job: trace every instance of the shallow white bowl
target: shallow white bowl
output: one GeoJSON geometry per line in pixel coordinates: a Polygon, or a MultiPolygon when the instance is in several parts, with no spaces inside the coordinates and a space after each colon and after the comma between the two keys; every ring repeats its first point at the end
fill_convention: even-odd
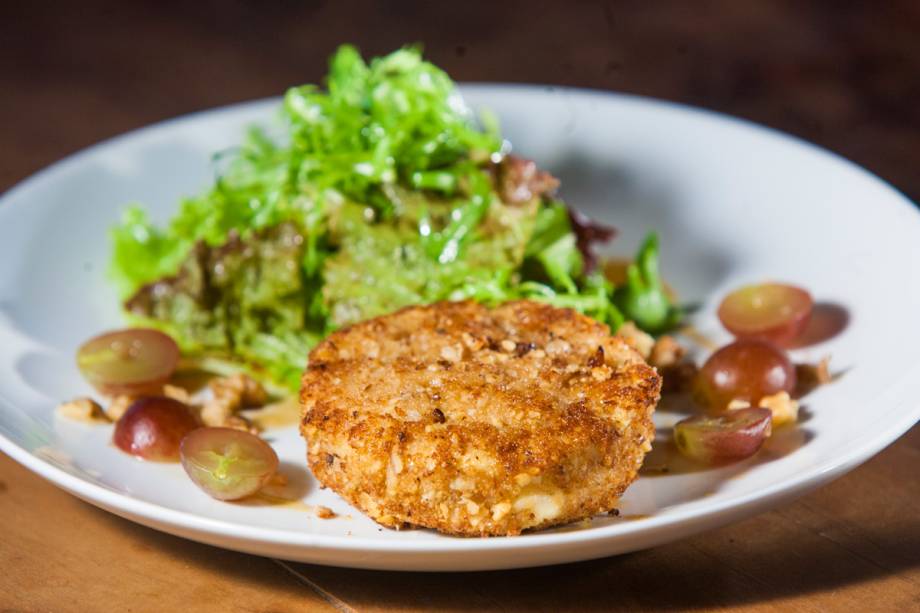
{"type": "MultiPolygon", "coordinates": [[[[610,253],[630,255],[648,228],[662,234],[664,275],[684,298],[703,303],[692,323],[716,341],[728,340],[712,314],[722,294],[742,283],[776,278],[810,288],[818,301],[845,307],[851,324],[832,340],[795,352],[796,359],[813,360],[830,353],[842,379],[809,395],[801,427],[778,432],[754,460],[721,469],[641,477],[623,497],[621,518],[596,518],[589,524],[509,538],[457,539],[422,530],[384,531],[328,491],[320,491],[305,469],[304,446],[293,426],[269,433],[295,493],[307,503],[329,505],[340,517],[324,521],[298,507],[217,503],[195,488],[176,465],[140,464],[109,445],[110,427],[81,425],[55,417],[56,403],[90,391],[73,365],[74,348],[94,333],[120,325],[117,300],[104,280],[108,249],[107,231],[127,202],[142,201],[159,221],[170,217],[180,196],[200,191],[211,179],[210,154],[236,144],[246,124],[270,121],[278,101],[262,101],[202,113],[158,124],[98,145],[58,163],[15,187],[0,198],[0,448],[30,469],[89,502],[148,526],[211,544],[269,556],[325,564],[378,569],[457,570],[513,568],[588,559],[654,546],[748,516],[795,497],[848,471],[896,439],[920,417],[920,215],[904,197],[871,174],[834,155],[787,136],[734,119],[666,103],[603,93],[525,86],[467,86],[463,91],[471,105],[495,110],[517,152],[533,158],[562,179],[561,195],[580,209],[622,230],[610,253]]],[[[671,425],[682,407],[672,405],[658,414],[659,426],[671,425]]]]}

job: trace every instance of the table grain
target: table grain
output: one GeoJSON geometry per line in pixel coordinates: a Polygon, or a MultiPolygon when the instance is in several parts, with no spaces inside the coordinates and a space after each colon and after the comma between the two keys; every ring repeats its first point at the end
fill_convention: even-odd
{"type": "MultiPolygon", "coordinates": [[[[88,0],[77,3],[0,3],[0,189],[5,189],[50,163],[95,142],[170,116],[279,93],[292,84],[319,80],[327,57],[339,42],[354,41],[367,53],[380,54],[408,42],[423,42],[427,54],[459,80],[537,82],[632,92],[711,108],[781,129],[836,151],[875,172],[916,201],[920,199],[920,4],[914,0],[865,3],[835,1],[561,2],[337,2],[213,0],[123,3],[88,0]]],[[[216,549],[143,528],[71,497],[0,454],[0,611],[278,611],[515,610],[920,611],[920,427],[916,427],[893,445],[848,475],[789,505],[733,525],[651,550],[595,561],[520,571],[420,574],[346,570],[290,563],[216,549]]]]}

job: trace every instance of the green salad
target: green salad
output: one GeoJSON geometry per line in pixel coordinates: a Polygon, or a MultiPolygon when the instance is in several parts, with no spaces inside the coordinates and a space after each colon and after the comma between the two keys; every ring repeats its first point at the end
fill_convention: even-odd
{"type": "Polygon", "coordinates": [[[239,148],[215,155],[216,180],[204,193],[183,200],[175,217],[164,227],[154,226],[141,206],[130,206],[112,232],[111,276],[133,322],[161,329],[175,338],[187,356],[233,364],[290,389],[297,389],[309,350],[332,330],[412,304],[468,299],[491,303],[527,298],[576,309],[616,329],[627,318],[653,334],[674,324],[679,313],[662,289],[657,269],[657,240],[653,235],[645,241],[623,287],[615,288],[594,266],[590,243],[610,239],[613,231],[588,221],[554,196],[559,182],[530,161],[511,155],[493,116],[472,114],[445,72],[425,61],[417,48],[405,48],[366,63],[354,47],[342,45],[332,57],[324,89],[310,84],[289,89],[283,100],[281,136],[251,127],[239,148]]]}

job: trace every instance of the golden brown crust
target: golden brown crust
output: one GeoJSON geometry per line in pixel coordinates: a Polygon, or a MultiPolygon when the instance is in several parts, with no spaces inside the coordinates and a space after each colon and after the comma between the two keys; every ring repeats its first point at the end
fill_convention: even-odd
{"type": "Polygon", "coordinates": [[[607,327],[573,311],[520,300],[491,310],[472,302],[441,303],[423,307],[411,307],[333,333],[312,351],[301,394],[303,410],[302,432],[308,443],[308,461],[317,479],[382,524],[396,528],[408,523],[458,535],[506,535],[581,519],[610,511],[635,476],[654,434],[651,415],[659,396],[661,378],[628,345],[609,334],[607,327]]]}

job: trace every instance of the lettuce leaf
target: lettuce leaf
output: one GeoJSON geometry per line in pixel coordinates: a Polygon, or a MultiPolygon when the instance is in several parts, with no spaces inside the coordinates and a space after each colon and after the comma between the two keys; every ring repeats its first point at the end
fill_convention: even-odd
{"type": "MultiPolygon", "coordinates": [[[[131,206],[112,230],[111,276],[131,318],[171,332],[186,354],[225,364],[228,359],[295,390],[309,351],[328,331],[408,305],[469,298],[491,304],[526,297],[585,312],[615,329],[624,319],[614,302],[614,287],[592,268],[591,243],[610,239],[612,231],[587,221],[550,196],[559,182],[529,160],[509,155],[492,116],[476,117],[464,104],[450,78],[410,46],[366,63],[355,48],[345,45],[332,57],[325,89],[310,84],[287,90],[281,110],[282,137],[270,137],[265,129],[251,128],[239,147],[214,155],[215,181],[204,193],[182,200],[176,215],[164,227],[153,224],[140,206],[131,206]]],[[[637,278],[618,303],[635,312],[639,288],[637,278]]],[[[642,271],[653,271],[657,250],[644,250],[642,271]]]]}
{"type": "Polygon", "coordinates": [[[223,245],[212,247],[202,240],[196,243],[176,274],[141,287],[126,304],[127,312],[137,320],[163,329],[176,338],[185,353],[195,355],[210,354],[240,359],[256,369],[263,368],[272,380],[296,387],[310,348],[321,338],[325,323],[310,316],[309,310],[312,291],[302,270],[304,236],[293,223],[285,222],[253,234],[244,242],[236,233],[223,245]]]}

